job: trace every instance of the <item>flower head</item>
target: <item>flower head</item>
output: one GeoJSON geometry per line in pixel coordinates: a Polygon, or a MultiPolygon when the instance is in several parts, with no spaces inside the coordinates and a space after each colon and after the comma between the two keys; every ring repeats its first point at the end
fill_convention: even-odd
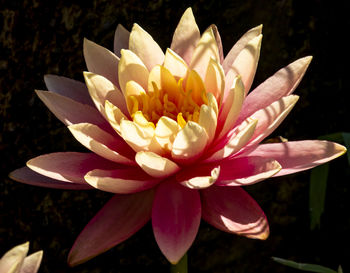
{"type": "Polygon", "coordinates": [[[176,263],[190,247],[196,236],[201,218],[221,230],[257,239],[267,239],[269,228],[265,215],[258,205],[241,186],[253,184],[273,176],[278,176],[305,170],[328,161],[344,153],[345,147],[331,142],[310,140],[260,144],[285,118],[298,100],[298,96],[291,94],[297,86],[311,61],[311,57],[304,57],[281,69],[248,94],[255,74],[260,53],[262,25],[248,30],[224,58],[219,34],[216,26],[210,26],[201,36],[190,7],[184,13],[175,31],[170,48],[164,52],[147,32],[135,23],[130,33],[119,24],[115,34],[114,53],[88,40],[84,39],[84,56],[89,72],[84,72],[85,84],[73,80],[52,75],[44,76],[49,91],[37,91],[38,96],[59,119],[66,124],[75,138],[89,149],[91,153],[66,152],[43,155],[28,161],[27,166],[11,173],[13,179],[26,183],[49,187],[71,189],[88,189],[95,188],[116,194],[88,224],[77,239],[69,255],[69,263],[74,266],[107,250],[130,237],[151,219],[155,238],[162,252],[170,262],[176,263]]]}
{"type": "Polygon", "coordinates": [[[21,272],[32,273],[36,273],[40,266],[43,254],[43,251],[39,251],[27,256],[27,253],[29,249],[29,242],[24,243],[13,248],[4,254],[0,260],[0,273],[14,273],[21,272]]]}

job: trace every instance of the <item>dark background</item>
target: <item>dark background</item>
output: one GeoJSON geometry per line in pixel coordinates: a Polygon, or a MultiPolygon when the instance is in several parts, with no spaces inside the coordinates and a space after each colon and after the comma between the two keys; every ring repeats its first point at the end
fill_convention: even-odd
{"type": "MultiPolygon", "coordinates": [[[[44,249],[44,258],[39,272],[168,272],[168,263],[156,245],[150,223],[124,243],[88,262],[75,268],[69,268],[66,264],[67,254],[76,237],[85,225],[109,198],[111,194],[98,191],[67,191],[39,188],[14,182],[6,177],[9,172],[24,165],[27,160],[44,153],[63,151],[84,151],[80,144],[76,142],[65,127],[50,113],[34,93],[34,89],[45,89],[43,74],[51,73],[82,80],[82,71],[86,70],[81,46],[85,37],[112,50],[115,27],[120,23],[130,30],[135,21],[152,35],[164,50],[170,45],[172,34],[184,10],[191,5],[201,32],[213,22],[218,26],[226,54],[240,36],[249,29],[262,23],[264,36],[259,64],[253,88],[279,69],[297,59],[309,55],[315,56],[309,69],[296,92],[301,98],[292,112],[272,136],[281,135],[291,140],[314,139],[321,135],[343,131],[350,132],[348,94],[349,90],[348,47],[349,17],[346,2],[312,0],[306,1],[281,0],[277,1],[234,1],[212,0],[187,2],[159,0],[145,2],[133,0],[125,1],[51,1],[39,0],[9,1],[0,0],[0,163],[0,256],[11,247],[29,240],[31,244],[31,252],[44,249]]],[[[348,242],[350,228],[349,171],[345,155],[331,163],[325,209],[320,230],[310,231],[308,203],[310,171],[286,177],[270,179],[262,183],[246,188],[264,209],[270,222],[271,236],[265,241],[257,241],[221,232],[202,222],[197,238],[189,251],[189,272],[298,272],[273,262],[270,257],[275,256],[302,262],[317,263],[336,269],[341,263],[345,272],[349,272],[350,246],[348,242]]]]}

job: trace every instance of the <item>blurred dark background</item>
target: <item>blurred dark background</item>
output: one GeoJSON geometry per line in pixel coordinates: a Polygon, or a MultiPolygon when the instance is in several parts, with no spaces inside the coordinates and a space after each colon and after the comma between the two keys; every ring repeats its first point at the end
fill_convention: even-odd
{"type": "MultiPolygon", "coordinates": [[[[309,55],[315,56],[296,93],[302,97],[292,112],[272,136],[282,135],[290,140],[315,139],[321,135],[337,132],[350,132],[348,48],[349,12],[347,1],[324,1],[318,0],[296,1],[289,0],[271,1],[242,1],[204,0],[187,2],[164,0],[142,1],[131,0],[125,1],[61,1],[30,0],[18,1],[0,0],[0,7],[0,175],[0,256],[11,247],[29,240],[31,244],[30,252],[44,249],[44,258],[39,272],[168,272],[168,264],[155,243],[150,223],[134,236],[106,253],[76,268],[70,268],[65,264],[68,252],[76,237],[85,225],[112,195],[98,191],[67,191],[39,188],[14,182],[7,177],[9,172],[24,165],[27,160],[44,153],[63,151],[84,151],[80,144],[76,142],[65,127],[50,113],[34,93],[34,89],[45,89],[43,75],[49,73],[62,75],[83,81],[82,71],[86,70],[83,58],[82,47],[84,37],[112,50],[115,27],[120,23],[130,30],[133,22],[137,22],[155,38],[164,50],[170,45],[172,34],[184,10],[191,5],[201,32],[213,22],[218,26],[226,54],[240,36],[249,29],[262,23],[264,36],[259,64],[253,88],[279,69],[297,59],[309,55]]],[[[336,269],[341,263],[345,272],[349,271],[350,250],[349,239],[350,226],[349,169],[345,155],[331,163],[325,207],[320,229],[310,231],[308,201],[310,171],[281,178],[275,178],[246,188],[259,203],[266,213],[270,223],[271,235],[266,241],[256,241],[219,231],[202,222],[197,238],[189,251],[189,271],[193,272],[298,272],[273,262],[271,255],[301,262],[317,263],[336,269]]]]}

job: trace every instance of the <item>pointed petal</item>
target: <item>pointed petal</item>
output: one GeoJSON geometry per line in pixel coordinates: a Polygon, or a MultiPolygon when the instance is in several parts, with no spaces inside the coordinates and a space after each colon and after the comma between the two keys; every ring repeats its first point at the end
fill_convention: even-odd
{"type": "Polygon", "coordinates": [[[202,79],[198,73],[194,70],[189,70],[188,75],[186,80],[185,91],[186,93],[191,92],[192,99],[199,105],[203,104],[202,103],[202,95],[203,89],[206,94],[206,92],[203,80],[202,79]]]}
{"type": "Polygon", "coordinates": [[[280,70],[261,84],[256,88],[246,97],[238,122],[242,121],[253,114],[255,112],[268,106],[275,101],[279,100],[279,99],[292,93],[298,85],[306,71],[312,59],[313,58],[309,56],[299,59],[285,67],[280,70]]]}
{"type": "Polygon", "coordinates": [[[266,216],[254,199],[240,187],[221,187],[213,186],[201,191],[202,209],[202,218],[210,224],[217,228],[226,232],[239,234],[251,238],[265,240],[269,234],[269,228],[266,216]]]}
{"type": "Polygon", "coordinates": [[[146,190],[152,188],[159,183],[159,179],[156,179],[150,176],[140,169],[138,168],[125,168],[123,169],[108,170],[102,169],[96,169],[89,172],[85,175],[85,180],[92,186],[97,189],[109,192],[116,193],[125,194],[134,193],[146,190]]]}
{"type": "Polygon", "coordinates": [[[134,164],[134,161],[128,157],[133,155],[133,151],[129,147],[123,140],[118,137],[113,136],[96,126],[92,124],[86,123],[81,123],[77,124],[68,126],[68,128],[75,138],[84,146],[102,157],[117,163],[132,165],[134,164]]]}
{"type": "Polygon", "coordinates": [[[193,52],[195,48],[200,37],[200,33],[197,25],[191,8],[187,8],[182,16],[178,25],[174,33],[171,45],[171,49],[179,55],[189,64],[191,60],[193,52]]]}
{"type": "Polygon", "coordinates": [[[214,95],[217,101],[217,103],[221,108],[221,105],[224,93],[225,85],[225,76],[222,68],[220,64],[218,64],[215,60],[211,59],[210,60],[206,73],[206,75],[204,81],[205,86],[206,90],[214,95]]]}
{"type": "Polygon", "coordinates": [[[164,58],[164,54],[162,50],[157,43],[153,40],[152,36],[142,29],[139,25],[135,23],[130,34],[129,45],[129,49],[135,53],[142,61],[150,71],[155,65],[163,64],[164,58]]]}
{"type": "Polygon", "coordinates": [[[84,72],[84,76],[86,84],[88,88],[90,95],[94,102],[97,108],[102,115],[106,116],[104,106],[107,99],[113,104],[119,108],[123,113],[127,115],[128,113],[124,96],[118,88],[110,81],[106,78],[102,76],[89,72],[84,72]]]}
{"type": "Polygon", "coordinates": [[[26,257],[29,247],[29,242],[24,243],[13,248],[4,254],[0,260],[0,272],[9,273],[19,273],[21,267],[24,259],[26,257]]]}
{"type": "Polygon", "coordinates": [[[234,126],[237,119],[240,113],[244,99],[244,86],[240,76],[237,76],[234,80],[232,87],[230,90],[228,95],[219,115],[218,125],[220,132],[217,139],[224,137],[234,126]]]}
{"type": "Polygon", "coordinates": [[[118,67],[119,59],[114,53],[103,47],[85,38],[84,37],[83,51],[86,64],[89,71],[97,74],[101,75],[109,80],[115,85],[119,87],[118,79],[117,74],[118,76],[118,67]]]}
{"type": "Polygon", "coordinates": [[[44,176],[49,177],[53,179],[62,181],[67,182],[72,182],[77,183],[86,184],[84,177],[86,173],[94,169],[99,168],[106,168],[106,169],[119,167],[112,162],[98,156],[92,153],[66,152],[59,152],[57,153],[52,153],[39,156],[32,159],[27,162],[27,166],[34,171],[44,176]]]}
{"type": "Polygon", "coordinates": [[[192,189],[203,189],[209,187],[214,184],[217,180],[219,176],[220,172],[220,167],[218,164],[215,166],[211,164],[202,164],[193,166],[183,169],[178,173],[176,175],[176,181],[185,186],[192,189]]]}
{"type": "Polygon", "coordinates": [[[219,52],[215,37],[212,28],[208,28],[202,35],[196,47],[192,57],[190,65],[190,69],[197,71],[201,78],[204,79],[210,59],[213,58],[216,62],[220,62],[219,52]]]}
{"type": "Polygon", "coordinates": [[[185,126],[177,135],[173,143],[172,156],[174,160],[184,163],[188,163],[193,161],[199,158],[202,154],[207,144],[208,137],[204,129],[198,124],[189,120],[185,126]]]}
{"type": "Polygon", "coordinates": [[[199,227],[201,215],[201,208],[200,199],[198,191],[186,188],[173,181],[167,182],[164,181],[157,189],[153,205],[152,214],[152,223],[154,235],[157,243],[160,249],[165,256],[171,263],[176,264],[186,252],[193,243],[199,227]]]}
{"type": "Polygon", "coordinates": [[[82,263],[108,250],[118,244],[124,241],[130,237],[145,225],[150,218],[153,198],[153,191],[147,191],[131,195],[115,195],[96,215],[87,225],[77,238],[68,256],[68,263],[71,267],[82,263]]]}
{"type": "Polygon", "coordinates": [[[120,53],[121,49],[128,49],[129,45],[129,42],[130,32],[126,29],[120,24],[118,24],[118,25],[115,32],[114,39],[114,52],[116,55],[116,56],[120,57],[121,54],[120,53]]]}
{"type": "Polygon", "coordinates": [[[44,80],[48,90],[57,93],[61,95],[72,99],[83,104],[87,104],[91,106],[94,105],[91,99],[87,88],[84,83],[68,78],[60,76],[48,74],[44,76],[44,80]]]}
{"type": "Polygon", "coordinates": [[[260,25],[256,27],[251,29],[245,33],[231,49],[227,55],[226,56],[224,61],[223,62],[223,68],[226,74],[231,67],[233,63],[237,57],[240,53],[246,46],[251,40],[257,37],[261,34],[262,30],[262,25],[260,25]]]}
{"type": "Polygon", "coordinates": [[[282,167],[276,160],[262,157],[241,157],[223,161],[220,165],[221,170],[219,178],[216,185],[223,186],[242,186],[257,183],[270,177],[274,175],[280,171],[282,167]]]}
{"type": "Polygon", "coordinates": [[[224,60],[224,56],[222,43],[220,34],[219,33],[218,29],[216,25],[213,24],[209,27],[211,27],[218,47],[219,55],[220,59],[219,57],[219,63],[222,64],[224,60]]]}
{"type": "Polygon", "coordinates": [[[208,146],[213,140],[216,132],[217,124],[217,116],[215,111],[213,107],[203,104],[200,109],[200,111],[198,123],[201,127],[203,127],[207,134],[208,138],[208,146]]]}
{"type": "Polygon", "coordinates": [[[120,123],[122,119],[128,120],[128,119],[123,113],[120,109],[107,100],[105,102],[105,113],[110,124],[115,131],[121,136],[120,123]]]}
{"type": "Polygon", "coordinates": [[[25,258],[23,264],[19,273],[37,273],[38,270],[40,266],[43,254],[43,251],[39,251],[32,254],[25,258]]]}
{"type": "Polygon", "coordinates": [[[42,91],[36,90],[36,93],[39,97],[54,115],[65,124],[68,125],[84,122],[87,122],[103,127],[109,126],[98,111],[95,108],[85,104],[82,104],[73,100],[55,93],[48,91],[42,91]]]}
{"type": "Polygon", "coordinates": [[[22,183],[42,187],[59,189],[70,190],[83,190],[92,189],[91,185],[85,184],[74,183],[68,182],[64,182],[47,177],[39,174],[33,171],[27,167],[24,167],[17,169],[9,174],[9,177],[14,180],[22,183]]]}
{"type": "Polygon", "coordinates": [[[260,35],[248,42],[242,51],[238,55],[232,64],[231,68],[237,75],[241,75],[245,90],[245,94],[247,94],[252,84],[256,71],[260,54],[261,43],[262,39],[262,35],[260,35]]]}
{"type": "Polygon", "coordinates": [[[270,134],[274,131],[290,112],[300,97],[295,95],[289,95],[291,96],[284,97],[264,109],[258,111],[253,114],[251,118],[259,120],[253,135],[249,144],[251,146],[256,144],[260,142],[270,134]]]}
{"type": "Polygon", "coordinates": [[[121,52],[121,58],[119,62],[118,69],[119,82],[121,90],[125,94],[126,83],[132,80],[136,82],[141,85],[143,89],[147,90],[149,71],[139,57],[134,53],[130,50],[126,50],[122,49],[121,52]]]}
{"type": "Polygon", "coordinates": [[[230,156],[237,152],[245,146],[249,141],[253,135],[257,124],[258,120],[251,119],[249,118],[236,128],[232,134],[222,148],[220,148],[220,143],[215,147],[211,150],[216,151],[212,155],[205,160],[205,162],[212,162],[221,160],[230,156]]]}
{"type": "Polygon", "coordinates": [[[345,147],[336,143],[326,141],[314,140],[306,140],[302,141],[290,141],[281,143],[261,144],[252,152],[243,156],[261,156],[275,159],[281,164],[282,170],[274,176],[280,176],[301,171],[306,170],[327,162],[344,154],[346,151],[345,147]]]}
{"type": "Polygon", "coordinates": [[[181,78],[185,78],[185,77],[187,73],[188,67],[185,61],[177,54],[172,50],[168,47],[165,54],[164,62],[163,66],[170,71],[173,76],[178,80],[181,78]]]}

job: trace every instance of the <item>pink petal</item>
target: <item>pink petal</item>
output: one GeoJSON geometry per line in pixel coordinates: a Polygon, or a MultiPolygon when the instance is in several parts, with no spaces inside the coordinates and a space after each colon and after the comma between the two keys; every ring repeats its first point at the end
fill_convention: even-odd
{"type": "Polygon", "coordinates": [[[191,246],[196,236],[200,224],[201,210],[200,198],[197,190],[192,190],[182,186],[173,181],[166,182],[164,181],[157,189],[153,205],[152,214],[152,225],[156,241],[162,252],[171,263],[176,264],[191,246]]]}
{"type": "Polygon", "coordinates": [[[259,182],[268,178],[274,175],[280,171],[282,167],[276,160],[262,157],[243,157],[239,158],[235,158],[230,160],[224,160],[220,165],[221,172],[218,180],[215,185],[226,186],[240,186],[253,184],[259,182]]]}
{"type": "Polygon", "coordinates": [[[27,162],[27,166],[32,170],[46,177],[49,177],[53,179],[68,182],[78,183],[87,185],[84,179],[85,174],[94,169],[99,168],[103,168],[108,169],[117,168],[118,165],[110,161],[91,153],[67,152],[57,152],[59,153],[54,153],[42,155],[32,159],[27,162]]]}
{"type": "Polygon", "coordinates": [[[191,8],[187,8],[180,20],[175,30],[170,48],[183,58],[188,65],[190,63],[192,56],[194,50],[200,37],[200,33],[197,25],[191,8]]]}
{"type": "Polygon", "coordinates": [[[71,266],[75,266],[84,262],[106,251],[129,238],[145,225],[151,216],[152,203],[154,194],[152,190],[130,195],[115,195],[90,221],[77,238],[68,256],[68,264],[71,266]]]}
{"type": "Polygon", "coordinates": [[[43,251],[39,251],[30,255],[25,258],[23,264],[19,273],[37,273],[37,272],[39,269],[41,262],[43,254],[43,251]]]}
{"type": "Polygon", "coordinates": [[[202,207],[202,218],[210,224],[217,228],[226,232],[239,234],[251,238],[265,240],[269,234],[269,228],[266,216],[254,199],[240,187],[221,187],[213,186],[201,191],[202,207]]]}
{"type": "Polygon", "coordinates": [[[114,41],[114,52],[119,58],[121,55],[120,53],[121,49],[128,49],[129,47],[129,42],[130,32],[126,29],[120,24],[118,24],[118,25],[115,32],[114,41]]]}
{"type": "Polygon", "coordinates": [[[86,184],[72,183],[68,182],[64,182],[47,177],[39,174],[33,171],[27,167],[23,167],[14,171],[9,174],[9,177],[14,180],[22,183],[37,186],[51,188],[69,190],[67,189],[76,190],[81,190],[92,189],[91,185],[86,184]]]}
{"type": "Polygon", "coordinates": [[[48,90],[57,93],[61,95],[72,99],[83,104],[87,104],[91,106],[94,105],[92,101],[87,88],[85,84],[81,82],[65,77],[48,74],[44,76],[44,80],[48,90]]]}
{"type": "Polygon", "coordinates": [[[119,59],[114,53],[103,47],[85,38],[83,46],[83,51],[86,64],[89,72],[92,72],[103,76],[109,80],[115,85],[119,88],[118,77],[118,67],[119,59]]]}
{"type": "Polygon", "coordinates": [[[77,102],[67,97],[48,91],[42,91],[36,90],[36,92],[39,97],[54,115],[65,124],[68,125],[79,123],[86,122],[97,125],[103,128],[110,128],[110,131],[113,131],[109,125],[106,121],[97,110],[96,108],[88,105],[77,102]]]}
{"type": "Polygon", "coordinates": [[[85,175],[85,180],[92,186],[98,189],[109,192],[116,193],[125,194],[139,192],[148,189],[152,188],[159,183],[160,180],[152,177],[147,174],[138,168],[126,168],[122,169],[109,170],[101,169],[96,169],[89,172],[85,175]]]}
{"type": "Polygon", "coordinates": [[[249,156],[261,156],[275,159],[281,164],[282,170],[274,176],[279,176],[306,170],[327,162],[344,154],[346,151],[345,147],[336,143],[326,141],[312,140],[305,140],[303,141],[291,141],[280,143],[263,144],[259,145],[257,149],[249,153],[249,156]]]}
{"type": "Polygon", "coordinates": [[[258,110],[266,107],[275,101],[279,100],[279,99],[292,93],[298,85],[306,71],[311,61],[312,57],[309,56],[299,59],[280,70],[261,84],[250,93],[246,98],[244,102],[240,116],[237,122],[238,124],[258,110]]]}

